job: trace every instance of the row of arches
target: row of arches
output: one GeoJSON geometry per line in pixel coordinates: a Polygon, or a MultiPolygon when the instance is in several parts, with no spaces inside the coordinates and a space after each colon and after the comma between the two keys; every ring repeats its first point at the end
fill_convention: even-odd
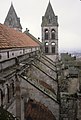
{"type": "MultiPolygon", "coordinates": [[[[47,53],[48,55],[49,51],[49,47],[47,46],[45,46],[45,53],[47,53]]],[[[55,46],[53,47],[51,47],[51,53],[54,54],[55,54],[55,46]]]]}
{"type": "MultiPolygon", "coordinates": [[[[45,42],[45,46],[48,46],[50,44],[47,42],[45,42]]],[[[55,42],[51,42],[51,45],[54,46],[55,46],[55,42]]]]}
{"type": "MultiPolygon", "coordinates": [[[[51,45],[51,53],[54,54],[55,54],[55,42],[52,42],[51,45]]],[[[47,53],[48,55],[49,51],[49,43],[47,42],[45,42],[45,53],[47,53]]]]}
{"type": "MultiPolygon", "coordinates": [[[[50,35],[48,28],[47,30],[46,28],[44,32],[45,40],[48,40],[49,39],[49,35],[50,35]]],[[[55,39],[55,30],[53,28],[51,31],[51,39],[55,39]]]]}
{"type": "Polygon", "coordinates": [[[15,91],[15,85],[13,80],[11,84],[10,82],[10,85],[6,84],[5,87],[6,88],[0,89],[0,106],[3,106],[5,101],[7,102],[5,103],[9,103],[12,98],[14,97],[15,91]]]}

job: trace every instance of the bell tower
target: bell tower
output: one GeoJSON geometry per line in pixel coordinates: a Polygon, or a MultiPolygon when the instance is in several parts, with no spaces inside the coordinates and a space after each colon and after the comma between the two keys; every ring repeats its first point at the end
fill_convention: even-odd
{"type": "Polygon", "coordinates": [[[54,61],[56,60],[58,53],[58,18],[59,17],[55,16],[55,14],[52,8],[50,1],[49,2],[44,16],[42,16],[42,22],[41,26],[42,32],[42,36],[43,50],[46,55],[54,61]]]}
{"type": "Polygon", "coordinates": [[[11,5],[7,15],[4,22],[5,25],[11,28],[14,28],[16,30],[22,31],[22,27],[20,23],[20,19],[17,15],[14,8],[12,2],[11,5]]]}

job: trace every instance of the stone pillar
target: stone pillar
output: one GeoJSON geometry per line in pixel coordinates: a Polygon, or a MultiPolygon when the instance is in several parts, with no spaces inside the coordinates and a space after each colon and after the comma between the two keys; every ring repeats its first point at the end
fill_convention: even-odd
{"type": "Polygon", "coordinates": [[[20,82],[18,75],[17,74],[15,75],[16,79],[16,117],[19,119],[17,120],[21,120],[21,95],[20,82]]]}
{"type": "Polygon", "coordinates": [[[0,107],[1,105],[1,88],[0,90],[0,107]]]}
{"type": "Polygon", "coordinates": [[[4,101],[4,105],[7,105],[8,101],[7,96],[7,83],[4,87],[6,88],[4,88],[5,90],[5,94],[4,101]]]}
{"type": "Polygon", "coordinates": [[[7,88],[7,103],[11,102],[10,101],[10,95],[9,86],[10,85],[6,84],[7,88]]]}
{"type": "Polygon", "coordinates": [[[1,88],[0,91],[0,106],[3,106],[3,92],[1,88]]]}

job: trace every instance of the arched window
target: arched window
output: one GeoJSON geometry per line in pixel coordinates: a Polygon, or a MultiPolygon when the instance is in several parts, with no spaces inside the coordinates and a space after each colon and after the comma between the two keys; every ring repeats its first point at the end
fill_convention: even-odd
{"type": "Polygon", "coordinates": [[[48,42],[46,42],[45,45],[45,53],[48,53],[49,51],[48,46],[48,42]]]}
{"type": "Polygon", "coordinates": [[[51,44],[52,48],[51,46],[52,52],[53,53],[55,54],[55,42],[52,42],[51,44]]]}
{"type": "Polygon", "coordinates": [[[48,29],[45,29],[45,40],[48,40],[48,29]]]}
{"type": "Polygon", "coordinates": [[[51,39],[55,39],[55,30],[53,28],[51,31],[51,39]]]}
{"type": "Polygon", "coordinates": [[[45,46],[48,46],[48,42],[45,42],[45,46]]]}

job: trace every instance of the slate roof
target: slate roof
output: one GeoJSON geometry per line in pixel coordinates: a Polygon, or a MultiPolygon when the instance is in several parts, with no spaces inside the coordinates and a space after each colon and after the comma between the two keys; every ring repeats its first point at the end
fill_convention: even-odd
{"type": "Polygon", "coordinates": [[[29,47],[38,46],[40,45],[36,42],[30,37],[24,33],[17,31],[12,28],[10,28],[2,24],[0,24],[0,49],[9,48],[14,48],[29,47]]]}
{"type": "Polygon", "coordinates": [[[40,26],[45,26],[50,24],[51,25],[58,26],[57,17],[56,15],[55,17],[55,14],[51,5],[50,0],[46,10],[45,14],[42,18],[42,25],[40,26]]]}
{"type": "Polygon", "coordinates": [[[54,17],[55,15],[53,9],[51,5],[50,0],[46,10],[45,15],[45,16],[49,16],[50,14],[51,13],[54,17]]]}
{"type": "Polygon", "coordinates": [[[20,19],[17,15],[14,8],[12,2],[11,5],[5,20],[4,23],[6,25],[13,28],[20,28],[18,29],[22,30],[22,27],[20,23],[20,19]]]}

